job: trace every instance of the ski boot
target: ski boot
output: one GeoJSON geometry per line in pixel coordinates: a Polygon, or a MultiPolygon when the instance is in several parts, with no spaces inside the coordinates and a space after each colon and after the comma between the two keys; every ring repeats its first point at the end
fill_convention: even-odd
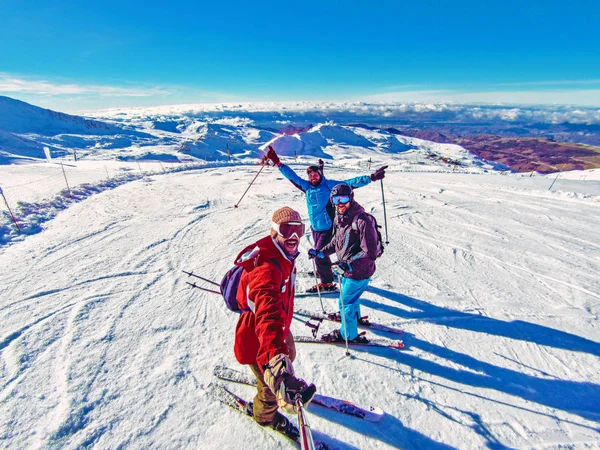
{"type": "Polygon", "coordinates": [[[341,314],[338,312],[334,313],[330,313],[327,315],[330,321],[331,320],[337,322],[341,322],[341,314]]]}
{"type": "Polygon", "coordinates": [[[289,438],[293,440],[298,441],[300,433],[297,427],[291,422],[281,413],[277,412],[274,423],[272,426],[273,429],[278,432],[283,434],[289,438]]]}
{"type": "Polygon", "coordinates": [[[319,283],[318,286],[318,290],[316,285],[306,290],[306,293],[317,293],[318,291],[323,292],[337,292],[338,288],[336,284],[332,282],[333,283],[319,283]]]}
{"type": "Polygon", "coordinates": [[[369,342],[365,335],[365,332],[361,333],[355,338],[350,341],[359,344],[368,344],[369,342]]]}
{"type": "Polygon", "coordinates": [[[358,324],[366,327],[370,327],[371,326],[371,322],[368,320],[368,316],[359,317],[357,314],[357,320],[358,324]]]}
{"type": "Polygon", "coordinates": [[[320,339],[326,342],[343,342],[345,341],[342,335],[341,334],[340,330],[334,330],[327,334],[323,334],[320,339]]]}

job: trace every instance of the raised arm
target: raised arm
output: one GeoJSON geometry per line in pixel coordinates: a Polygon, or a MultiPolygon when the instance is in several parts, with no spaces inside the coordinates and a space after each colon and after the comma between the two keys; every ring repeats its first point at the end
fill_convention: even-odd
{"type": "Polygon", "coordinates": [[[291,183],[299,189],[304,192],[308,189],[309,183],[308,181],[301,178],[288,166],[282,163],[279,158],[272,146],[269,146],[265,159],[272,161],[274,165],[278,167],[283,176],[288,179],[291,183]]]}
{"type": "Polygon", "coordinates": [[[335,181],[331,180],[332,183],[337,184],[343,183],[347,184],[353,188],[353,189],[362,187],[367,185],[373,182],[383,179],[385,176],[385,171],[388,166],[383,166],[370,175],[361,176],[353,178],[343,181],[335,181]]]}

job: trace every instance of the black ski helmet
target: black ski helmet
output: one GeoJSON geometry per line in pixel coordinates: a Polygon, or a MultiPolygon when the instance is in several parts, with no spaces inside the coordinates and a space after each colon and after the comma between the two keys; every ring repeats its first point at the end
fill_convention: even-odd
{"type": "Polygon", "coordinates": [[[336,185],[332,190],[330,194],[330,201],[335,196],[349,196],[352,203],[353,199],[353,191],[352,187],[347,184],[343,183],[336,185]]]}

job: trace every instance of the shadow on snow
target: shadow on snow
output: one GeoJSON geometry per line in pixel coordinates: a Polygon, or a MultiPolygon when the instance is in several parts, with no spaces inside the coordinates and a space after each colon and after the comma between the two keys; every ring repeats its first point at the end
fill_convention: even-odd
{"type": "MultiPolygon", "coordinates": [[[[310,407],[311,414],[317,415],[326,419],[344,426],[352,430],[357,430],[361,434],[379,440],[392,447],[401,449],[410,448],[419,448],[437,450],[449,450],[454,448],[438,442],[424,435],[419,432],[406,427],[400,420],[391,415],[386,413],[382,420],[375,423],[356,418],[350,417],[324,408],[310,407]]],[[[351,446],[341,448],[355,448],[351,446]]]]}
{"type": "MultiPolygon", "coordinates": [[[[385,352],[386,356],[412,368],[456,382],[482,388],[492,389],[549,407],[569,412],[589,420],[600,421],[598,406],[600,402],[600,385],[589,382],[580,382],[565,380],[540,378],[479,360],[468,355],[411,336],[407,343],[426,352],[460,365],[470,370],[448,367],[413,355],[407,352],[385,352]]],[[[362,299],[360,304],[378,310],[382,310],[402,318],[423,320],[457,328],[515,339],[566,350],[588,353],[596,356],[600,356],[600,344],[581,337],[540,325],[519,321],[508,322],[440,307],[400,294],[369,286],[370,292],[395,301],[418,311],[411,311],[362,299]]]]}

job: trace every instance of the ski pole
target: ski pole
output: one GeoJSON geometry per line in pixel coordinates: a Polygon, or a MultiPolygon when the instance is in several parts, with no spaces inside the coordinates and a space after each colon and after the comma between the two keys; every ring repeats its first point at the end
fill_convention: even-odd
{"type": "Polygon", "coordinates": [[[297,409],[298,421],[300,429],[300,442],[302,450],[316,450],[315,444],[313,439],[311,430],[306,417],[302,402],[302,396],[298,393],[295,399],[295,404],[297,409]]]}
{"type": "Polygon", "coordinates": [[[317,276],[317,272],[315,259],[314,258],[312,259],[313,265],[313,269],[315,281],[317,289],[318,296],[319,298],[323,313],[326,313],[325,309],[323,305],[321,294],[320,290],[319,283],[317,276]]]}
{"type": "Polygon", "coordinates": [[[189,271],[182,270],[182,272],[183,272],[189,276],[192,276],[200,279],[216,286],[220,286],[220,284],[215,282],[211,280],[198,275],[192,272],[187,272],[189,271]]]}
{"type": "Polygon", "coordinates": [[[347,339],[348,333],[346,322],[345,309],[343,293],[342,282],[342,276],[338,271],[334,271],[338,278],[338,282],[340,289],[340,299],[342,306],[340,313],[345,334],[346,354],[347,357],[351,356],[349,351],[348,338],[347,339]]]}
{"type": "Polygon", "coordinates": [[[187,282],[185,283],[195,288],[208,292],[216,294],[221,295],[221,292],[209,289],[199,286],[194,283],[187,282]]]}
{"type": "Polygon", "coordinates": [[[261,168],[256,175],[240,199],[234,207],[234,208],[238,208],[238,206],[241,202],[245,195],[248,191],[258,176],[264,168],[266,164],[263,162],[262,161],[262,166],[261,168]]]}
{"type": "Polygon", "coordinates": [[[381,179],[381,185],[382,197],[384,216],[384,221],[386,237],[386,245],[389,244],[388,235],[387,220],[385,202],[384,192],[383,183],[383,179],[381,179]]]}

